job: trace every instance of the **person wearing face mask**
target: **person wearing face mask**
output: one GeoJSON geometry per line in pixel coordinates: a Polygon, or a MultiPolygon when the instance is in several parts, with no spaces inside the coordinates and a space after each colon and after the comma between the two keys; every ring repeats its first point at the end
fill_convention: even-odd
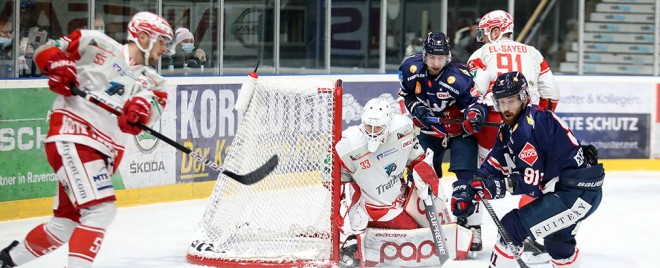
{"type": "Polygon", "coordinates": [[[192,33],[187,28],[177,28],[175,35],[175,41],[172,48],[170,50],[169,64],[171,68],[184,69],[187,74],[190,70],[200,68],[198,69],[203,70],[203,66],[206,61],[206,53],[200,48],[195,48],[194,37],[192,33]]]}
{"type": "Polygon", "coordinates": [[[0,17],[0,78],[6,78],[13,77],[12,72],[13,68],[12,53],[12,35],[13,29],[12,24],[8,17],[0,17]]]}

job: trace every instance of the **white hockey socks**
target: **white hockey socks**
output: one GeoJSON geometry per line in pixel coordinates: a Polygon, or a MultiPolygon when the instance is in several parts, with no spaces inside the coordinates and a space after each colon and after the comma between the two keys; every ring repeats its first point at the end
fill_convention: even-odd
{"type": "Polygon", "coordinates": [[[114,202],[106,202],[89,208],[81,209],[81,224],[74,230],[69,243],[69,248],[68,267],[83,268],[87,268],[91,267],[97,254],[100,250],[104,237],[105,230],[113,220],[116,214],[116,206],[114,202]]]}
{"type": "Polygon", "coordinates": [[[31,261],[49,253],[58,248],[69,240],[70,237],[73,230],[78,223],[66,218],[61,218],[53,217],[50,222],[41,224],[31,230],[27,235],[25,239],[9,252],[9,254],[16,265],[21,265],[31,261]]]}

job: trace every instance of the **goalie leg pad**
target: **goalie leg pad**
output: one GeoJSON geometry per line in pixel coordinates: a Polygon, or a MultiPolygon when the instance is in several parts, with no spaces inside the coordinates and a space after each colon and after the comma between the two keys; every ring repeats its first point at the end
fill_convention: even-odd
{"type": "MultiPolygon", "coordinates": [[[[361,236],[360,249],[360,253],[364,265],[369,266],[383,265],[390,267],[416,267],[420,266],[433,267],[439,267],[440,264],[430,228],[421,228],[406,230],[367,228],[361,236]]],[[[454,223],[442,225],[443,231],[446,237],[446,243],[450,257],[456,260],[466,259],[472,242],[472,231],[454,223]]]]}
{"type": "Polygon", "coordinates": [[[355,182],[351,182],[349,183],[343,183],[341,189],[342,200],[340,206],[340,214],[341,216],[339,224],[342,234],[349,235],[361,233],[366,228],[369,221],[369,217],[363,204],[360,202],[361,198],[361,192],[355,182]]]}

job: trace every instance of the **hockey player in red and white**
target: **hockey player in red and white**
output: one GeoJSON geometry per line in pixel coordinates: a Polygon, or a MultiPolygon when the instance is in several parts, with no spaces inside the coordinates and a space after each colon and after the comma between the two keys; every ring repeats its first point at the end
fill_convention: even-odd
{"type": "Polygon", "coordinates": [[[49,88],[59,95],[55,100],[51,111],[49,131],[45,143],[47,157],[58,178],[57,188],[53,208],[53,217],[47,222],[32,229],[22,241],[15,241],[0,252],[0,267],[4,268],[22,265],[49,253],[69,242],[68,268],[91,267],[103,243],[105,232],[116,215],[115,193],[110,177],[116,170],[121,161],[127,139],[142,132],[137,123],[147,125],[158,119],[166,104],[167,94],[164,90],[164,80],[153,68],[167,50],[173,34],[169,23],[161,16],[148,12],[138,12],[128,24],[128,44],[122,45],[99,31],[87,30],[76,30],[69,35],[49,42],[38,48],[35,54],[35,61],[42,72],[49,76],[49,88]],[[78,96],[73,95],[70,89],[75,86],[101,99],[110,106],[119,108],[123,112],[118,117],[78,96]]]}
{"type": "Polygon", "coordinates": [[[362,124],[350,127],[343,131],[341,140],[334,146],[342,165],[342,222],[340,226],[343,236],[357,236],[357,244],[342,248],[342,265],[355,267],[360,259],[362,265],[371,266],[380,264],[396,267],[429,266],[440,265],[426,217],[422,200],[426,198],[430,187],[433,193],[445,234],[448,239],[447,243],[452,258],[466,258],[472,241],[472,231],[451,222],[450,214],[445,204],[447,198],[435,172],[422,172],[423,170],[432,171],[431,156],[426,155],[416,139],[419,129],[415,128],[410,117],[394,113],[389,103],[383,99],[376,98],[367,102],[362,110],[362,124]],[[418,174],[433,174],[425,177],[413,176],[411,187],[404,177],[404,171],[407,167],[409,175],[419,169],[418,174]],[[415,257],[400,254],[405,246],[414,247],[415,257]]]}
{"type": "MultiPolygon", "coordinates": [[[[495,10],[484,15],[480,20],[477,32],[477,41],[486,43],[470,56],[467,65],[474,78],[475,85],[488,104],[492,111],[491,89],[494,82],[500,74],[515,71],[521,72],[528,80],[529,84],[528,92],[531,98],[531,103],[550,110],[555,111],[559,98],[559,89],[548,64],[540,52],[534,47],[514,41],[512,36],[514,31],[513,18],[509,13],[501,10],[495,10]]],[[[482,162],[488,152],[495,143],[497,128],[484,128],[475,135],[479,145],[479,162],[482,162]]],[[[489,112],[487,121],[498,123],[502,122],[500,114],[496,112],[489,112]]]]}

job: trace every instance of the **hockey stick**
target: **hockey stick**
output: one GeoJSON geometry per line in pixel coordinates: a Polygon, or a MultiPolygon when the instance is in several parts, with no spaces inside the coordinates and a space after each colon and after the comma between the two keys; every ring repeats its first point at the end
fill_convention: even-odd
{"type": "Polygon", "coordinates": [[[434,242],[441,266],[450,258],[445,242],[445,236],[442,230],[441,221],[438,217],[437,211],[433,202],[434,197],[432,191],[429,186],[429,194],[427,198],[423,201],[425,206],[427,220],[429,221],[430,226],[434,242]]]}
{"type": "MultiPolygon", "coordinates": [[[[464,120],[458,119],[451,119],[436,117],[427,117],[427,119],[426,119],[428,123],[439,123],[458,124],[463,124],[464,120]]],[[[475,123],[480,124],[487,127],[494,127],[499,128],[500,124],[501,123],[489,122],[485,122],[487,121],[483,122],[477,122],[475,123]]]]}
{"type": "MultiPolygon", "coordinates": [[[[135,124],[143,130],[190,156],[197,161],[202,163],[212,169],[220,172],[240,183],[246,185],[250,185],[259,182],[272,172],[277,165],[279,160],[277,155],[273,155],[266,163],[253,171],[243,175],[237,174],[222,167],[215,162],[208,159],[190,149],[187,148],[173,140],[154,130],[142,124],[135,124]]],[[[75,86],[71,86],[71,90],[73,94],[79,96],[117,116],[121,115],[121,107],[115,107],[111,104],[92,94],[79,89],[75,86]]]]}
{"type": "Polygon", "coordinates": [[[523,262],[520,257],[520,253],[517,247],[513,243],[510,237],[504,228],[502,224],[494,210],[487,199],[485,198],[485,194],[481,191],[477,191],[477,193],[481,199],[481,200],[491,217],[505,241],[507,246],[512,252],[514,258],[521,268],[529,268],[529,266],[523,262]]]}

